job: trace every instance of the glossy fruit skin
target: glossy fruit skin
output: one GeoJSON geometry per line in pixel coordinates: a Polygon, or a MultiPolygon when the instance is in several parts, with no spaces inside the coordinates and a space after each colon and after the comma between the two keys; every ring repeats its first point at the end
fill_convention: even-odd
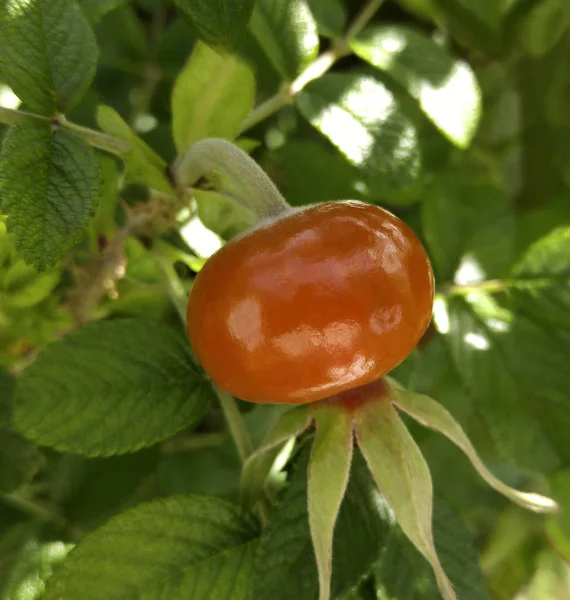
{"type": "Polygon", "coordinates": [[[431,320],[434,289],[433,274],[427,254],[412,230],[394,215],[374,205],[349,200],[324,203],[288,213],[229,242],[210,258],[197,276],[188,304],[188,333],[197,357],[214,382],[226,391],[244,400],[260,403],[310,403],[377,380],[410,355],[431,320]]]}

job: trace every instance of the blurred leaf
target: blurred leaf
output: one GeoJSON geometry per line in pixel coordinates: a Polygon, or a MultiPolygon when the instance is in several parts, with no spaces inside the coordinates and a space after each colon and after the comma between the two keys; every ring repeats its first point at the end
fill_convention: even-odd
{"type": "Polygon", "coordinates": [[[220,444],[214,445],[208,445],[206,440],[203,447],[199,447],[199,439],[196,448],[165,454],[160,461],[156,475],[157,481],[160,491],[166,495],[186,493],[215,495],[224,497],[229,500],[239,502],[239,497],[241,462],[235,451],[235,446],[232,440],[228,438],[220,444]]]}
{"type": "Polygon", "coordinates": [[[42,595],[47,581],[51,576],[54,569],[62,561],[73,546],[60,541],[41,542],[33,527],[23,525],[12,529],[8,534],[0,538],[0,564],[5,567],[3,552],[9,548],[11,552],[9,556],[10,561],[9,568],[0,574],[0,593],[3,600],[38,600],[42,595]]]}
{"type": "Polygon", "coordinates": [[[564,0],[545,0],[542,2],[536,3],[525,24],[522,37],[527,50],[532,56],[541,56],[546,54],[552,50],[560,40],[564,34],[570,27],[570,5],[564,0]]]}
{"type": "Polygon", "coordinates": [[[347,20],[347,9],[342,0],[307,0],[307,3],[317,24],[319,34],[323,36],[333,38],[340,37],[344,32],[347,20]]]}
{"type": "Polygon", "coordinates": [[[444,24],[462,41],[487,54],[494,55],[499,53],[501,48],[501,37],[499,32],[502,16],[501,6],[511,0],[431,0],[444,24]]]}
{"type": "Polygon", "coordinates": [[[220,46],[231,51],[241,46],[249,20],[251,16],[255,0],[175,0],[175,3],[187,18],[199,37],[207,43],[214,46],[220,46]]]}
{"type": "Polygon", "coordinates": [[[100,153],[98,157],[101,166],[102,178],[102,186],[101,195],[97,209],[92,221],[92,227],[94,234],[98,237],[110,238],[114,232],[115,228],[115,215],[118,203],[119,193],[119,177],[117,161],[115,157],[100,153]]]}
{"type": "Polygon", "coordinates": [[[491,296],[481,292],[471,294],[465,298],[451,298],[440,304],[440,308],[436,310],[436,324],[444,335],[456,367],[465,386],[473,400],[473,408],[482,418],[494,444],[497,457],[506,462],[523,468],[539,470],[550,470],[558,464],[558,458],[532,410],[525,390],[518,387],[518,379],[512,369],[504,347],[513,343],[510,333],[512,317],[510,312],[501,308],[491,296]]]}
{"type": "MultiPolygon", "coordinates": [[[[255,562],[252,580],[251,597],[257,600],[313,600],[318,597],[318,575],[310,535],[307,508],[307,474],[308,452],[307,447],[297,460],[287,486],[280,496],[279,503],[271,512],[269,528],[263,532],[255,562]]],[[[378,557],[387,531],[386,508],[373,484],[361,457],[357,454],[354,458],[348,486],[339,514],[336,527],[333,548],[332,582],[333,598],[342,597],[367,574],[378,557]]]]}
{"type": "Polygon", "coordinates": [[[255,518],[233,505],[216,497],[194,496],[174,496],[142,504],[113,518],[100,528],[87,536],[72,552],[48,583],[44,600],[79,597],[88,600],[118,600],[126,597],[184,599],[203,600],[218,599],[247,600],[250,576],[258,534],[255,518]]]}
{"type": "Polygon", "coordinates": [[[570,331],[570,227],[562,227],[545,236],[533,244],[514,269],[512,274],[521,281],[512,292],[520,308],[538,322],[557,328],[570,331]]]}
{"type": "Polygon", "coordinates": [[[199,218],[206,227],[225,239],[230,239],[253,225],[256,220],[255,216],[241,205],[231,198],[223,194],[217,192],[205,190],[194,190],[193,196],[197,203],[199,218]]]}
{"type": "Polygon", "coordinates": [[[469,146],[476,130],[481,111],[481,94],[476,78],[468,64],[454,58],[427,36],[411,28],[403,26],[372,26],[365,29],[358,37],[351,40],[350,45],[356,54],[374,66],[384,70],[405,87],[408,91],[419,103],[422,109],[440,130],[456,145],[463,148],[469,146]]]}
{"type": "Polygon", "coordinates": [[[4,427],[10,423],[12,414],[12,400],[15,382],[13,376],[8,372],[0,368],[0,427],[4,427]]]}
{"type": "Polygon", "coordinates": [[[10,215],[7,224],[8,230],[14,236],[16,248],[26,262],[32,264],[40,271],[55,264],[64,257],[65,253],[82,238],[89,219],[95,211],[100,194],[101,178],[100,167],[93,149],[73,133],[60,129],[53,131],[48,122],[25,121],[10,127],[3,141],[0,180],[0,193],[3,210],[10,215]]]}
{"type": "Polygon", "coordinates": [[[51,294],[56,285],[58,284],[61,278],[61,272],[59,269],[49,270],[38,273],[34,267],[26,264],[24,260],[20,259],[13,262],[6,271],[2,285],[0,285],[0,292],[4,306],[16,308],[29,308],[39,303],[51,294]]]}
{"type": "Polygon", "coordinates": [[[398,0],[398,3],[402,5],[405,9],[418,16],[435,22],[441,19],[439,11],[434,3],[434,0],[398,0]]]}
{"type": "MultiPolygon", "coordinates": [[[[490,600],[478,562],[478,556],[472,538],[461,519],[445,501],[436,495],[434,506],[433,522],[435,545],[443,566],[454,586],[459,600],[490,600]]],[[[399,529],[393,528],[381,558],[375,570],[378,598],[394,600],[439,600],[440,596],[433,574],[425,561],[399,529]]]]}
{"type": "Polygon", "coordinates": [[[357,189],[359,178],[359,173],[339,152],[331,152],[320,143],[307,140],[292,139],[274,153],[276,164],[276,172],[274,176],[289,203],[295,206],[322,202],[339,199],[361,199],[361,194],[357,189]],[[278,168],[282,169],[282,173],[278,172],[278,168]]]}
{"type": "Polygon", "coordinates": [[[106,456],[134,451],[157,442],[196,422],[202,415],[212,394],[210,386],[195,364],[187,341],[168,327],[156,322],[134,319],[92,323],[50,345],[21,375],[16,386],[14,417],[17,428],[28,437],[43,445],[90,456],[106,456]]]}
{"type": "Polygon", "coordinates": [[[250,25],[251,30],[262,48],[277,70],[285,80],[291,81],[304,70],[317,55],[319,47],[317,26],[306,0],[257,0],[254,9],[250,25]]]}
{"type": "Polygon", "coordinates": [[[254,75],[250,68],[235,56],[218,52],[200,42],[195,47],[189,60],[177,79],[172,92],[172,124],[174,137],[178,151],[182,152],[199,139],[213,137],[233,140],[239,132],[241,123],[253,107],[255,96],[255,82],[254,75]]]}
{"type": "Polygon", "coordinates": [[[557,515],[551,516],[546,524],[546,530],[548,537],[550,543],[554,548],[566,561],[570,562],[570,469],[566,468],[553,474],[550,479],[550,482],[554,497],[558,500],[562,507],[562,511],[557,515]]]}
{"type": "Polygon", "coordinates": [[[310,84],[297,97],[297,105],[302,115],[337,147],[355,167],[360,168],[366,180],[380,189],[388,190],[401,188],[411,184],[418,176],[421,166],[421,156],[416,129],[402,108],[397,97],[378,79],[354,72],[328,74],[310,84]]]}
{"type": "Polygon", "coordinates": [[[433,262],[437,277],[444,281],[456,280],[462,284],[475,283],[486,278],[499,277],[508,273],[514,257],[515,241],[515,227],[514,208],[507,194],[491,180],[490,173],[474,165],[462,161],[435,179],[424,191],[421,216],[423,233],[427,242],[430,257],[433,262]]]}
{"type": "Polygon", "coordinates": [[[534,559],[543,521],[536,516],[513,505],[509,506],[493,520],[493,528],[481,552],[480,562],[487,581],[494,598],[501,600],[510,600],[528,581],[534,568],[534,559]]]}
{"type": "Polygon", "coordinates": [[[132,147],[123,157],[127,170],[126,177],[129,182],[142,184],[166,193],[172,193],[172,187],[166,175],[167,166],[163,159],[159,156],[133,132],[129,126],[115,110],[107,106],[99,106],[97,113],[97,123],[103,131],[130,143],[132,147]]]}
{"type": "Polygon", "coordinates": [[[0,75],[29,108],[41,114],[53,115],[71,108],[80,98],[89,86],[94,76],[98,57],[98,50],[95,37],[85,16],[73,0],[0,0],[0,75]]]}
{"type": "Polygon", "coordinates": [[[555,448],[558,455],[566,461],[570,461],[570,447],[567,442],[567,432],[570,425],[570,382],[566,374],[567,357],[570,352],[570,339],[567,333],[544,327],[539,323],[527,318],[523,313],[517,311],[504,347],[505,357],[526,402],[533,410],[534,415],[543,430],[547,435],[551,446],[555,448]]]}
{"type": "Polygon", "coordinates": [[[42,455],[33,444],[19,434],[0,427],[0,493],[5,493],[10,492],[30,482],[38,471],[42,463],[42,455]]]}
{"type": "Polygon", "coordinates": [[[536,562],[536,570],[526,592],[526,600],[542,600],[546,598],[550,600],[564,600],[570,596],[570,567],[566,561],[549,549],[545,549],[539,555],[536,562]]]}
{"type": "Polygon", "coordinates": [[[87,18],[92,25],[96,25],[107,13],[115,9],[128,3],[130,0],[79,0],[79,4],[81,7],[87,18]]]}
{"type": "Polygon", "coordinates": [[[68,520],[75,524],[91,528],[99,524],[113,514],[118,512],[135,499],[137,490],[141,485],[145,478],[152,475],[157,464],[159,455],[156,447],[121,456],[84,460],[81,480],[77,487],[65,500],[64,512],[68,520]]]}

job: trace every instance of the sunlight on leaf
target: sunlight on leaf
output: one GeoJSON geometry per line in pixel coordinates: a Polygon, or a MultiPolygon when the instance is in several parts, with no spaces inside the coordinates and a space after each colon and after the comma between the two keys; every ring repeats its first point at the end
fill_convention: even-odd
{"type": "Polygon", "coordinates": [[[490,348],[490,343],[488,339],[483,335],[478,333],[469,332],[464,335],[463,339],[465,343],[469,345],[478,350],[486,350],[490,348]]]}
{"type": "Polygon", "coordinates": [[[353,165],[362,169],[365,177],[388,189],[400,188],[410,184],[417,178],[421,167],[421,155],[416,128],[404,111],[398,99],[381,81],[369,76],[355,74],[333,73],[313,82],[296,98],[300,112],[340,150],[353,165]]]}
{"type": "Polygon", "coordinates": [[[424,112],[449,139],[460,147],[467,147],[475,133],[481,110],[481,93],[474,75],[468,64],[455,59],[426,35],[409,27],[397,26],[371,26],[363,31],[357,38],[351,41],[351,47],[359,56],[373,65],[387,72],[406,88],[411,95],[417,99],[424,112]]]}
{"type": "Polygon", "coordinates": [[[449,316],[446,303],[444,298],[440,296],[437,296],[434,301],[434,306],[433,311],[435,324],[439,332],[444,335],[449,333],[450,329],[450,325],[449,316]]]}
{"type": "Polygon", "coordinates": [[[480,282],[486,280],[486,274],[484,269],[479,260],[472,254],[470,253],[463,256],[454,277],[454,283],[457,285],[468,285],[480,282]]]}

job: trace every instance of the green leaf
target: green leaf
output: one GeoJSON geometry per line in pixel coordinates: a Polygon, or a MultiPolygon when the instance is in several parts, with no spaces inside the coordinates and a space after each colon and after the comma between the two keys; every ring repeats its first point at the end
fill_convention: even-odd
{"type": "Polygon", "coordinates": [[[317,23],[319,34],[323,36],[333,38],[340,37],[344,32],[347,20],[347,10],[342,0],[307,0],[308,5],[317,23]]]}
{"type": "Polygon", "coordinates": [[[570,514],[567,509],[570,505],[570,469],[567,468],[554,474],[550,478],[550,482],[553,490],[553,494],[564,509],[559,515],[555,515],[549,518],[546,524],[546,532],[550,543],[555,549],[566,561],[570,561],[570,514]]]}
{"type": "MultiPolygon", "coordinates": [[[[279,502],[270,515],[269,528],[264,531],[257,554],[252,579],[251,598],[258,600],[315,600],[318,596],[318,575],[308,522],[307,501],[307,468],[309,456],[307,447],[297,459],[288,485],[279,497],[279,502]]],[[[340,509],[334,536],[332,578],[332,598],[341,598],[365,576],[378,558],[388,529],[386,509],[360,456],[355,454],[346,493],[340,509]]]]}
{"type": "Polygon", "coordinates": [[[195,364],[187,341],[168,327],[155,322],[136,319],[128,319],[90,324],[47,347],[19,378],[15,394],[14,420],[18,429],[33,441],[59,450],[94,456],[104,456],[133,451],[153,444],[196,422],[202,415],[212,395],[210,385],[195,364]]]}
{"type": "Polygon", "coordinates": [[[515,249],[515,214],[511,200],[503,189],[493,181],[491,173],[461,159],[458,164],[453,164],[447,172],[440,175],[424,190],[421,211],[422,226],[429,252],[437,277],[447,281],[453,280],[462,285],[477,283],[486,278],[499,277],[507,275],[512,265],[515,249]]]}
{"type": "Polygon", "coordinates": [[[98,50],[94,34],[86,18],[74,0],[0,0],[0,75],[29,108],[41,114],[50,115],[70,109],[79,100],[91,83],[94,76],[98,58],[98,50]]]}
{"type": "Polygon", "coordinates": [[[433,492],[430,471],[421,452],[387,397],[358,407],[354,414],[354,425],[357,441],[376,482],[394,513],[397,521],[405,534],[428,561],[433,568],[441,595],[446,600],[456,600],[456,595],[452,585],[442,567],[433,541],[432,518],[433,492]]]}
{"type": "Polygon", "coordinates": [[[5,493],[10,492],[30,482],[38,471],[42,463],[43,458],[40,452],[27,440],[17,433],[10,431],[6,429],[0,428],[0,493],[5,493]]]}
{"type": "Polygon", "coordinates": [[[308,471],[308,508],[309,522],[319,576],[319,600],[330,600],[332,560],[334,530],[339,511],[347,486],[352,458],[353,444],[352,415],[340,405],[319,405],[313,412],[316,423],[316,434],[313,442],[308,471]]]}
{"type": "Polygon", "coordinates": [[[155,447],[124,455],[104,458],[84,459],[73,456],[82,467],[79,480],[65,499],[64,510],[66,517],[71,523],[76,524],[82,529],[91,529],[100,524],[111,515],[117,513],[126,506],[132,505],[137,497],[137,491],[143,487],[145,479],[153,476],[159,459],[160,453],[159,448],[155,447]]]}
{"type": "Polygon", "coordinates": [[[317,26],[306,0],[257,0],[254,9],[250,25],[251,30],[262,48],[274,66],[285,80],[292,81],[316,58],[319,48],[317,26]]]}
{"type": "Polygon", "coordinates": [[[26,264],[24,260],[20,259],[13,262],[6,271],[2,286],[3,302],[6,307],[19,308],[29,308],[40,303],[51,294],[53,290],[59,282],[61,278],[61,273],[60,269],[54,269],[45,271],[38,273],[34,267],[26,264]]]}
{"type": "Polygon", "coordinates": [[[13,376],[8,372],[0,368],[0,427],[4,427],[10,423],[12,415],[12,400],[15,383],[13,376]]]}
{"type": "Polygon", "coordinates": [[[107,13],[119,7],[127,4],[129,0],[79,0],[79,4],[81,7],[87,18],[92,25],[96,25],[107,13]]]}
{"type": "Polygon", "coordinates": [[[554,231],[533,244],[513,270],[514,277],[518,280],[512,292],[514,298],[527,315],[531,315],[537,322],[570,331],[570,227],[563,227],[554,231]]]}
{"type": "Polygon", "coordinates": [[[451,142],[462,148],[468,147],[475,133],[481,112],[481,92],[474,74],[467,63],[457,60],[427,36],[409,27],[403,26],[369,26],[356,38],[350,40],[350,46],[356,54],[374,66],[385,71],[406,88],[411,95],[417,100],[425,113],[451,142]]]}
{"type": "Polygon", "coordinates": [[[296,437],[308,428],[311,418],[307,405],[301,405],[288,411],[281,416],[270,431],[261,446],[252,454],[248,458],[244,464],[242,476],[242,490],[245,506],[252,506],[259,498],[270,471],[277,457],[289,439],[296,437]]]}
{"type": "Polygon", "coordinates": [[[509,335],[505,337],[504,351],[508,366],[516,380],[522,397],[531,409],[534,417],[547,437],[550,444],[564,461],[570,461],[570,448],[567,442],[567,432],[570,425],[570,383],[566,372],[567,357],[570,352],[570,340],[564,331],[543,326],[542,320],[534,321],[524,316],[524,306],[513,313],[515,317],[510,324],[509,335]]]}
{"type": "Polygon", "coordinates": [[[365,177],[370,183],[386,190],[401,188],[412,183],[420,173],[421,157],[416,129],[403,110],[398,98],[379,80],[371,76],[357,73],[335,73],[326,75],[311,83],[297,97],[297,105],[302,115],[337,147],[353,165],[361,169],[365,177]]]}
{"type": "Polygon", "coordinates": [[[276,168],[283,171],[281,188],[288,202],[295,206],[310,204],[338,199],[361,199],[362,194],[356,189],[360,180],[360,173],[338,152],[328,150],[322,143],[306,140],[292,139],[275,152],[276,168]]]}
{"type": "Polygon", "coordinates": [[[485,53],[492,55],[498,54],[501,49],[501,41],[500,28],[502,16],[502,5],[509,1],[485,0],[430,0],[434,5],[441,20],[452,32],[464,42],[485,53]]]}
{"type": "Polygon", "coordinates": [[[51,576],[55,567],[62,562],[72,546],[61,541],[44,542],[40,540],[34,526],[26,525],[21,525],[13,528],[0,539],[0,562],[3,568],[0,577],[0,593],[3,600],[37,600],[42,596],[46,582],[51,576]]]}
{"type": "Polygon", "coordinates": [[[256,218],[253,213],[240,204],[234,199],[226,195],[213,191],[197,189],[193,191],[193,197],[197,204],[199,218],[206,227],[220,236],[225,239],[230,239],[247,229],[255,224],[256,218]]]}
{"type": "Polygon", "coordinates": [[[0,176],[0,193],[3,209],[9,216],[7,224],[8,230],[14,236],[16,248],[21,256],[40,271],[55,264],[64,257],[66,252],[82,239],[86,227],[96,208],[100,193],[101,181],[100,167],[93,149],[77,135],[61,129],[53,131],[48,123],[33,121],[24,121],[9,128],[4,138],[0,176]]]}
{"type": "Polygon", "coordinates": [[[128,182],[142,184],[166,193],[172,193],[172,187],[167,176],[167,166],[164,160],[159,156],[143,141],[135,134],[129,126],[113,108],[106,106],[100,106],[97,111],[97,124],[104,132],[117,137],[131,144],[132,148],[123,157],[126,167],[126,178],[128,182]]]}
{"type": "Polygon", "coordinates": [[[527,19],[523,30],[523,34],[522,38],[530,55],[539,57],[549,53],[560,41],[563,36],[570,26],[570,6],[563,0],[547,0],[535,5],[527,19]]]}
{"type": "Polygon", "coordinates": [[[174,137],[178,151],[182,152],[197,140],[208,137],[214,137],[232,140],[237,136],[242,122],[253,107],[255,98],[255,79],[252,70],[236,56],[217,51],[198,41],[186,65],[176,80],[172,94],[172,116],[174,137]]]}
{"type": "Polygon", "coordinates": [[[544,496],[533,493],[521,492],[508,486],[494,476],[482,462],[472,444],[462,428],[448,411],[435,401],[427,396],[399,390],[392,390],[392,400],[397,407],[411,416],[423,425],[435,429],[447,437],[464,452],[481,477],[494,489],[512,501],[527,509],[537,512],[554,512],[559,508],[554,501],[544,496]]]}
{"type": "Polygon", "coordinates": [[[207,43],[214,46],[221,46],[228,50],[235,50],[241,46],[252,12],[255,0],[175,0],[175,3],[187,18],[199,37],[207,43]]]}
{"type": "MultiPolygon", "coordinates": [[[[479,564],[479,557],[472,538],[465,525],[448,503],[436,495],[434,499],[433,525],[435,545],[443,566],[461,600],[490,600],[479,564]]],[[[440,600],[436,582],[427,564],[409,541],[402,534],[400,530],[393,528],[375,572],[376,576],[378,597],[393,600],[440,600]]]]}
{"type": "Polygon", "coordinates": [[[507,463],[528,469],[549,470],[557,466],[558,458],[528,402],[528,390],[518,386],[518,380],[504,349],[506,344],[512,354],[513,340],[510,336],[512,315],[508,310],[501,307],[492,296],[484,293],[473,293],[464,298],[436,299],[436,326],[443,334],[463,384],[473,400],[473,407],[477,416],[481,418],[493,444],[496,457],[507,463]]]}
{"type": "Polygon", "coordinates": [[[49,600],[80,597],[86,600],[123,600],[127,598],[153,600],[161,598],[203,600],[247,600],[250,576],[258,533],[254,517],[226,501],[214,497],[198,496],[173,496],[140,505],[113,518],[103,526],[85,538],[70,554],[48,583],[44,599],[49,600]]]}

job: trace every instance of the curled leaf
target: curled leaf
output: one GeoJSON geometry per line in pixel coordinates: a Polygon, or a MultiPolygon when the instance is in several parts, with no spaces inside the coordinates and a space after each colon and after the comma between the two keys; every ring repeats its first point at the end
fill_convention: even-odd
{"type": "Polygon", "coordinates": [[[299,435],[309,426],[311,419],[307,405],[301,405],[290,410],[283,414],[275,424],[262,445],[255,452],[250,455],[244,464],[242,475],[242,496],[245,505],[250,507],[254,505],[260,496],[269,473],[278,455],[288,440],[299,435]]]}
{"type": "Polygon", "coordinates": [[[342,500],[346,490],[352,458],[353,442],[351,414],[338,405],[322,404],[313,412],[316,423],[316,435],[313,443],[308,472],[308,507],[310,530],[317,563],[319,580],[319,600],[329,600],[331,583],[333,539],[335,525],[342,500]]]}
{"type": "Polygon", "coordinates": [[[465,453],[481,477],[494,489],[522,507],[540,513],[550,513],[558,510],[558,505],[554,500],[536,493],[521,492],[508,486],[495,477],[484,465],[463,429],[446,409],[428,396],[400,390],[393,390],[392,399],[395,405],[425,426],[435,429],[447,437],[465,453]]]}
{"type": "Polygon", "coordinates": [[[453,587],[442,567],[435,549],[432,527],[433,495],[431,475],[427,464],[417,445],[401,420],[391,402],[381,400],[364,404],[354,412],[354,424],[357,440],[362,453],[379,488],[391,507],[402,530],[432,566],[440,592],[445,600],[457,600],[453,587]]]}

